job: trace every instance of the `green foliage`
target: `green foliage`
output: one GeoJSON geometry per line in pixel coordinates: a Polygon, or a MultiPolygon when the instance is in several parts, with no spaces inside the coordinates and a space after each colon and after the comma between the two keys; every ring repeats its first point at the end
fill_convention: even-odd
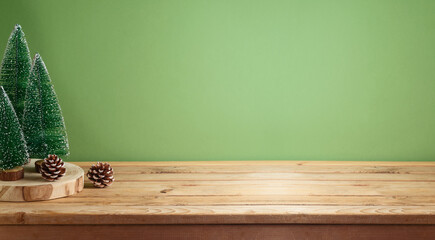
{"type": "Polygon", "coordinates": [[[5,170],[20,166],[27,162],[28,157],[28,153],[26,148],[26,144],[23,133],[16,114],[12,105],[3,87],[0,85],[0,169],[5,169],[5,170]]]}
{"type": "Polygon", "coordinates": [[[17,24],[11,34],[8,41],[1,65],[0,76],[0,85],[3,86],[10,99],[19,120],[21,123],[24,109],[24,103],[26,91],[31,65],[31,59],[24,33],[21,28],[21,26],[17,24]]]}
{"type": "Polygon", "coordinates": [[[23,129],[30,157],[35,158],[44,158],[49,154],[54,154],[64,156],[69,155],[69,149],[67,135],[64,122],[58,100],[46,67],[40,55],[36,54],[33,62],[29,79],[29,84],[27,88],[23,121],[23,129]]]}

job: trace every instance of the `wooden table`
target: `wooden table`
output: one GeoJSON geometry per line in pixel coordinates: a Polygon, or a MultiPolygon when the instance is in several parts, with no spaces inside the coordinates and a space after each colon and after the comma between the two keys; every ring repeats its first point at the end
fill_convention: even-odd
{"type": "MultiPolygon", "coordinates": [[[[116,182],[111,187],[104,189],[93,188],[86,179],[84,191],[72,197],[42,202],[28,202],[20,203],[0,202],[0,239],[113,239],[151,239],[315,239],[389,239],[393,240],[408,239],[435,239],[435,162],[379,162],[301,161],[224,161],[220,162],[113,162],[116,182]]],[[[75,163],[87,170],[91,163],[75,163]]]]}

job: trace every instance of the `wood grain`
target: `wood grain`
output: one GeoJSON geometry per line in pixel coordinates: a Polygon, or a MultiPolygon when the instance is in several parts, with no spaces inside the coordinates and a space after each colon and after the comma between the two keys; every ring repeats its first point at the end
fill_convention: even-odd
{"type": "Polygon", "coordinates": [[[329,240],[333,239],[346,240],[407,240],[411,239],[426,240],[433,240],[435,235],[435,225],[284,225],[280,224],[276,225],[248,225],[181,225],[51,225],[47,226],[31,225],[16,225],[0,226],[0,239],[21,240],[75,240],[79,239],[83,240],[110,239],[136,239],[159,240],[165,239],[178,240],[296,240],[329,240]]]}
{"type": "MultiPolygon", "coordinates": [[[[41,177],[41,174],[36,172],[34,164],[29,164],[24,167],[25,174],[23,179],[9,182],[7,181],[0,181],[0,201],[18,202],[25,201],[39,201],[60,198],[72,195],[82,191],[84,180],[84,173],[82,168],[70,163],[65,163],[65,167],[67,171],[64,177],[54,182],[48,182],[41,177]]],[[[0,206],[5,206],[6,203],[0,203],[0,206]]],[[[15,207],[11,208],[15,210],[15,207]]]]}
{"type": "MultiPolygon", "coordinates": [[[[84,190],[79,194],[69,197],[44,202],[22,203],[0,202],[0,224],[142,224],[386,224],[413,224],[428,225],[435,224],[435,162],[348,162],[334,161],[330,162],[282,161],[227,161],[223,162],[112,162],[116,180],[111,187],[103,189],[94,188],[86,178],[84,190]]],[[[87,170],[92,163],[82,162],[76,164],[87,170]]]]}

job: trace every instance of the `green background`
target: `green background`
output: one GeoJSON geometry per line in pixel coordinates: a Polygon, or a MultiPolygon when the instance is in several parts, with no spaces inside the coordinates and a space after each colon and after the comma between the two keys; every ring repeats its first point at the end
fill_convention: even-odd
{"type": "Polygon", "coordinates": [[[288,159],[301,160],[435,160],[435,1],[383,0],[337,1],[331,0],[317,1],[233,0],[115,1],[111,0],[37,1],[1,0],[0,5],[0,50],[2,55],[9,35],[16,23],[22,24],[32,55],[39,52],[43,58],[54,82],[66,122],[71,148],[71,160],[79,161],[152,160],[270,160],[288,159]]]}

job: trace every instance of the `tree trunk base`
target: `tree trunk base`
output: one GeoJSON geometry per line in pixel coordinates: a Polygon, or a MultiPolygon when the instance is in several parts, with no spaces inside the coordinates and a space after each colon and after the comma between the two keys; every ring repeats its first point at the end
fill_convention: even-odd
{"type": "Polygon", "coordinates": [[[2,170],[0,173],[0,180],[5,181],[15,181],[23,178],[24,176],[24,168],[20,166],[12,169],[6,170],[2,170]]]}
{"type": "Polygon", "coordinates": [[[39,160],[35,161],[35,171],[38,173],[40,173],[41,166],[44,161],[45,160],[39,160]]]}

